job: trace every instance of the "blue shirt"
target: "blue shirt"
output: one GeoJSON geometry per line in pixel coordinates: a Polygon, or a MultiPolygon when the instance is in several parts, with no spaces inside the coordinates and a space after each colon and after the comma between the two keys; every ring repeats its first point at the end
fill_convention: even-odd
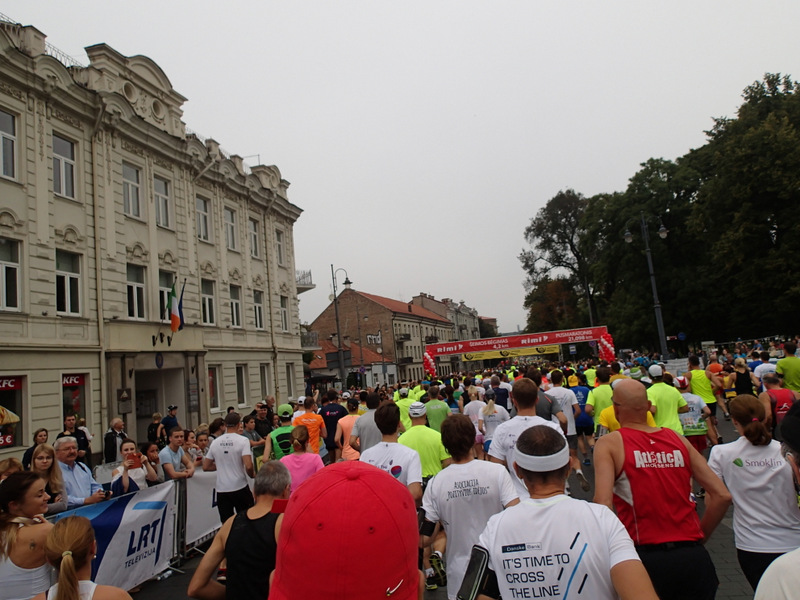
{"type": "Polygon", "coordinates": [[[76,461],[73,467],[70,467],[64,463],[57,461],[61,470],[64,482],[64,491],[67,496],[67,509],[72,509],[84,505],[84,500],[103,487],[95,481],[88,467],[76,461]]]}
{"type": "Polygon", "coordinates": [[[588,397],[590,391],[588,387],[582,386],[575,386],[570,389],[575,393],[581,412],[575,420],[576,426],[593,426],[594,424],[592,416],[588,415],[585,411],[586,404],[588,397]]]}

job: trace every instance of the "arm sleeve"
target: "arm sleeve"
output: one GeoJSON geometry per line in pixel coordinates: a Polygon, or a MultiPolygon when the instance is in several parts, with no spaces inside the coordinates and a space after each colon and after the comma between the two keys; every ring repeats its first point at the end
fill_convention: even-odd
{"type": "Polygon", "coordinates": [[[499,481],[501,501],[504,506],[515,499],[519,498],[519,495],[511,478],[508,471],[503,468],[500,472],[500,477],[499,481]]]}
{"type": "Polygon", "coordinates": [[[499,428],[495,432],[492,442],[489,449],[489,455],[501,460],[506,461],[506,454],[505,449],[503,446],[505,437],[501,431],[500,433],[499,428]]]}
{"type": "Polygon", "coordinates": [[[408,468],[407,484],[418,483],[422,484],[422,476],[421,461],[418,453],[414,450],[414,456],[409,463],[408,468]]]}
{"type": "Polygon", "coordinates": [[[423,496],[422,507],[425,512],[425,519],[434,523],[440,520],[437,508],[437,504],[433,496],[432,488],[434,487],[431,482],[426,488],[423,496]]]}
{"type": "Polygon", "coordinates": [[[595,406],[594,395],[593,391],[591,389],[590,391],[587,400],[586,404],[594,407],[595,406]]]}
{"type": "Polygon", "coordinates": [[[710,450],[708,461],[708,466],[718,477],[724,481],[720,459],[720,451],[715,452],[715,446],[712,446],[710,450]]]}

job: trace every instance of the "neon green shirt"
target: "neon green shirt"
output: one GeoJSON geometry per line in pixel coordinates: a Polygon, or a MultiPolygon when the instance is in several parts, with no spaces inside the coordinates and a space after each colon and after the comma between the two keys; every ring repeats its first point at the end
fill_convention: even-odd
{"type": "Polygon", "coordinates": [[[800,392],[800,358],[793,356],[787,356],[778,361],[776,365],[776,372],[783,375],[783,380],[786,386],[790,389],[800,392]]]}
{"type": "Polygon", "coordinates": [[[701,396],[706,404],[714,404],[716,401],[711,382],[703,369],[695,369],[690,371],[691,375],[690,385],[691,393],[701,396]]]}
{"type": "Polygon", "coordinates": [[[587,380],[588,387],[593,388],[595,384],[596,376],[596,368],[585,369],[584,374],[587,380]]]}
{"type": "Polygon", "coordinates": [[[408,431],[412,426],[410,417],[409,412],[410,405],[416,401],[411,397],[401,398],[396,401],[396,404],[400,410],[400,415],[401,421],[406,431],[408,431]]]}
{"type": "Polygon", "coordinates": [[[441,435],[436,431],[423,425],[418,425],[409,428],[399,439],[399,443],[414,450],[419,454],[421,463],[423,477],[431,477],[442,470],[441,462],[451,457],[446,451],[441,441],[441,435]]]}
{"type": "Polygon", "coordinates": [[[601,384],[601,385],[591,390],[587,401],[587,405],[593,405],[593,419],[596,428],[601,414],[601,412],[606,408],[613,405],[612,398],[612,387],[608,384],[601,384]]]}
{"type": "Polygon", "coordinates": [[[430,400],[426,405],[426,410],[429,426],[436,431],[440,433],[442,422],[448,417],[451,412],[450,408],[447,403],[437,399],[438,400],[430,400]]]}
{"type": "Polygon", "coordinates": [[[657,408],[654,418],[657,427],[665,427],[671,429],[680,435],[683,435],[683,428],[679,416],[678,409],[688,405],[683,396],[675,387],[662,382],[656,382],[647,389],[647,395],[649,400],[657,408]]]}

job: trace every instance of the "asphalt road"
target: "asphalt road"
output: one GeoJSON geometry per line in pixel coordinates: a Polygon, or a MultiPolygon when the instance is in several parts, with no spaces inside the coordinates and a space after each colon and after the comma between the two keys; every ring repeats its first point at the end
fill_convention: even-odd
{"type": "MultiPolygon", "coordinates": [[[[707,544],[708,549],[715,564],[720,586],[717,595],[717,600],[752,600],[753,592],[739,569],[734,545],[732,525],[732,509],[729,509],[728,514],[707,544]]],[[[171,600],[180,600],[188,597],[186,591],[192,575],[201,558],[195,556],[179,568],[185,573],[176,573],[172,576],[161,581],[151,581],[141,585],[141,590],[133,594],[134,600],[161,600],[167,598],[171,600]]],[[[719,427],[725,441],[733,441],[737,435],[730,422],[721,421],[719,427]]],[[[569,481],[575,497],[589,500],[593,492],[583,493],[574,477],[569,481]]],[[[439,590],[426,592],[426,600],[447,600],[446,589],[440,588],[439,590]]],[[[584,466],[584,472],[593,484],[594,475],[592,466],[584,466]]],[[[702,500],[698,500],[701,511],[703,509],[702,500]]]]}

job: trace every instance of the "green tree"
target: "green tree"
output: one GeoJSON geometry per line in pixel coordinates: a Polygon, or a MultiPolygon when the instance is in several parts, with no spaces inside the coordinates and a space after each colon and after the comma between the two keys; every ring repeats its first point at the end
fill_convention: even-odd
{"type": "Polygon", "coordinates": [[[526,331],[532,333],[574,328],[580,326],[579,320],[578,299],[573,286],[569,280],[565,278],[551,279],[547,276],[543,276],[532,288],[526,296],[524,306],[528,312],[526,331]]]}
{"type": "Polygon", "coordinates": [[[595,311],[594,307],[593,290],[589,279],[590,271],[589,267],[594,246],[581,244],[584,231],[582,221],[588,202],[583,195],[569,189],[557,194],[540,210],[525,230],[525,240],[533,248],[523,251],[519,257],[527,274],[526,287],[530,292],[544,279],[554,277],[566,278],[571,286],[586,298],[589,322],[594,322],[595,311]]]}

